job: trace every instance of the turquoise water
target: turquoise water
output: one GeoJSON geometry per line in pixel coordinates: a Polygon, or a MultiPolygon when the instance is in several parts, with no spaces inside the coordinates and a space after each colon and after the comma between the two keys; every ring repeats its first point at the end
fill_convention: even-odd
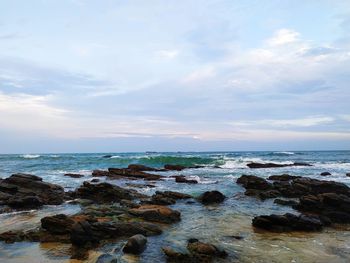
{"type": "MultiPolygon", "coordinates": [[[[251,226],[251,220],[255,215],[275,213],[295,212],[290,208],[273,204],[272,199],[264,202],[243,195],[244,190],[234,182],[241,174],[254,174],[265,178],[271,175],[286,173],[342,182],[350,185],[350,178],[345,175],[350,172],[350,151],[335,151],[313,152],[220,152],[200,153],[196,152],[186,153],[112,153],[78,154],[54,154],[0,155],[0,177],[4,178],[16,172],[31,173],[42,177],[46,181],[59,184],[70,190],[80,185],[83,181],[92,179],[91,171],[95,169],[106,169],[110,167],[125,167],[133,162],[154,167],[161,167],[166,164],[179,164],[187,166],[204,165],[199,169],[189,169],[179,172],[160,172],[166,176],[170,176],[168,180],[155,182],[156,188],[137,189],[138,191],[151,195],[157,190],[172,190],[191,194],[197,196],[204,191],[219,190],[228,197],[223,204],[212,206],[204,206],[198,203],[190,204],[181,201],[171,207],[180,211],[182,215],[182,221],[166,228],[161,236],[149,238],[147,250],[139,257],[130,257],[118,252],[124,241],[115,242],[99,249],[108,252],[116,249],[120,262],[166,262],[159,247],[167,245],[180,249],[185,248],[187,239],[193,237],[213,243],[226,249],[231,254],[229,258],[219,262],[350,262],[349,246],[350,242],[350,233],[346,227],[339,229],[329,228],[320,233],[307,234],[303,233],[284,234],[256,233],[251,226]],[[267,169],[250,169],[245,165],[252,161],[281,163],[304,162],[311,163],[312,167],[290,167],[267,169]],[[199,181],[197,185],[176,184],[170,175],[182,174],[199,181]],[[67,172],[85,174],[84,178],[77,179],[63,176],[67,172]],[[331,176],[321,177],[320,172],[330,171],[331,176]],[[236,235],[243,236],[241,241],[231,237],[236,235]],[[104,155],[112,155],[112,158],[103,158],[104,155]]],[[[49,254],[44,246],[29,244],[24,248],[18,244],[24,256],[29,252],[35,254],[39,262],[67,262],[68,256],[63,254],[58,257],[48,256],[54,254],[51,247],[49,254]]],[[[0,262],[24,262],[17,253],[10,253],[14,246],[2,244],[0,248],[0,262]],[[1,253],[1,248],[8,253],[1,253]]],[[[0,220],[7,218],[6,230],[12,227],[19,228],[27,225],[19,223],[24,219],[15,213],[10,221],[9,216],[2,214],[0,220]]],[[[34,224],[46,211],[30,211],[34,224]]],[[[65,207],[60,206],[53,209],[70,213],[77,209],[66,204],[65,207]]],[[[108,182],[126,187],[129,180],[108,180],[108,182]]],[[[0,223],[0,232],[5,230],[5,225],[0,223]]],[[[144,183],[141,181],[132,181],[132,183],[144,183]]],[[[52,212],[53,208],[47,207],[48,211],[52,212]]]]}

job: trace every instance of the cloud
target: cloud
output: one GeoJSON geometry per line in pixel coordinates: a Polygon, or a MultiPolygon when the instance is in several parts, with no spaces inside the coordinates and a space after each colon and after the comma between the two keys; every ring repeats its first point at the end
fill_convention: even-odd
{"type": "Polygon", "coordinates": [[[271,46],[273,47],[276,46],[284,45],[297,42],[299,39],[300,34],[297,32],[293,30],[289,29],[281,29],[276,32],[275,33],[273,37],[267,40],[267,43],[271,46]]]}
{"type": "Polygon", "coordinates": [[[158,57],[168,59],[172,59],[176,58],[179,54],[179,51],[174,49],[175,50],[162,50],[156,51],[156,57],[158,57]]]}

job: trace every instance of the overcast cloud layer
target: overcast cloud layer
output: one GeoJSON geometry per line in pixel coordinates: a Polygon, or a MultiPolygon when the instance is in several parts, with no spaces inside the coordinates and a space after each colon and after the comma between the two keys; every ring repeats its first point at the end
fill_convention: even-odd
{"type": "Polygon", "coordinates": [[[0,152],[75,152],[144,151],[261,150],[350,149],[350,1],[278,1],[187,0],[181,1],[136,1],[40,0],[27,1],[0,1],[0,152]]]}

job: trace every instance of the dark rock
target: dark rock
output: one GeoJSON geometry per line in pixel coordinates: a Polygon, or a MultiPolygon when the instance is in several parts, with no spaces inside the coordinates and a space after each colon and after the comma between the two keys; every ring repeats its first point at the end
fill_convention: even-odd
{"type": "Polygon", "coordinates": [[[301,231],[321,231],[324,225],[318,216],[295,215],[293,214],[287,213],[283,215],[266,215],[254,217],[252,223],[254,227],[274,232],[280,232],[301,231]]]}
{"type": "Polygon", "coordinates": [[[242,185],[244,188],[249,189],[253,189],[262,190],[271,189],[272,187],[272,185],[263,178],[252,175],[242,175],[241,177],[237,179],[236,183],[242,185]]]}
{"type": "Polygon", "coordinates": [[[198,180],[188,179],[184,176],[178,175],[180,176],[175,176],[175,181],[178,183],[187,183],[192,184],[196,184],[199,182],[197,181],[198,180]]]}
{"type": "Polygon", "coordinates": [[[106,155],[102,156],[102,158],[111,158],[113,156],[111,155],[106,155]]]}
{"type": "Polygon", "coordinates": [[[0,202],[13,208],[18,209],[37,208],[43,205],[57,205],[63,203],[65,194],[64,189],[60,186],[54,184],[43,182],[41,178],[37,176],[33,175],[25,174],[14,174],[9,177],[0,181],[0,202]]]}
{"type": "Polygon", "coordinates": [[[324,176],[329,176],[332,174],[329,172],[323,172],[319,175],[324,176]]]}
{"type": "Polygon", "coordinates": [[[151,201],[147,201],[144,203],[159,205],[168,205],[175,204],[177,199],[188,199],[193,197],[190,195],[177,192],[169,191],[160,192],[162,191],[156,191],[156,193],[152,196],[151,201]]]}
{"type": "Polygon", "coordinates": [[[91,182],[94,183],[100,182],[100,180],[98,179],[92,179],[91,182]]]}
{"type": "Polygon", "coordinates": [[[108,169],[109,173],[109,178],[127,177],[130,178],[135,179],[154,180],[158,180],[162,178],[162,176],[154,174],[151,174],[140,171],[130,169],[126,168],[110,168],[108,169]]]}
{"type": "Polygon", "coordinates": [[[164,169],[160,169],[154,168],[139,164],[130,164],[128,167],[129,170],[136,171],[164,171],[164,169]]]}
{"type": "Polygon", "coordinates": [[[157,205],[143,205],[138,208],[130,209],[129,212],[132,215],[138,217],[145,219],[144,220],[170,224],[168,223],[173,223],[177,222],[181,220],[180,213],[180,212],[171,209],[165,206],[157,205]]]}
{"type": "Polygon", "coordinates": [[[167,164],[165,166],[164,164],[164,169],[169,170],[181,171],[187,168],[187,167],[181,165],[177,165],[167,164]]]}
{"type": "Polygon", "coordinates": [[[63,175],[66,176],[74,178],[81,178],[85,176],[81,174],[68,173],[63,175]]]}
{"type": "Polygon", "coordinates": [[[124,254],[125,253],[136,254],[140,254],[145,250],[147,242],[147,238],[144,236],[140,234],[136,235],[135,235],[129,238],[126,244],[123,249],[124,254]]]}
{"type": "Polygon", "coordinates": [[[248,167],[253,169],[260,168],[278,168],[282,167],[297,166],[313,166],[310,164],[306,163],[296,162],[292,164],[285,164],[267,163],[258,163],[252,162],[246,165],[248,166],[248,167]]]}
{"type": "Polygon", "coordinates": [[[59,214],[57,215],[45,217],[41,219],[41,224],[42,228],[53,234],[66,234],[70,233],[73,226],[75,222],[67,216],[63,214],[59,214]]]}
{"type": "Polygon", "coordinates": [[[110,254],[103,254],[101,255],[97,258],[97,259],[95,263],[118,263],[118,262],[117,258],[114,258],[116,257],[110,254]]]}
{"type": "Polygon", "coordinates": [[[130,200],[143,197],[145,196],[133,190],[126,189],[107,183],[91,184],[88,182],[84,182],[82,186],[79,187],[76,191],[76,197],[81,198],[92,200],[98,203],[118,202],[123,199],[130,200]]]}
{"type": "Polygon", "coordinates": [[[205,204],[220,203],[224,201],[226,197],[221,192],[217,191],[208,191],[204,193],[199,198],[202,203],[205,204]]]}
{"type": "Polygon", "coordinates": [[[350,177],[350,173],[346,173],[346,176],[349,177],[350,177]]]}
{"type": "Polygon", "coordinates": [[[107,171],[99,170],[93,170],[92,175],[94,177],[99,177],[108,176],[111,174],[107,171]]]}
{"type": "Polygon", "coordinates": [[[279,181],[288,181],[293,180],[299,178],[301,178],[301,176],[294,176],[286,174],[281,174],[283,175],[273,175],[268,177],[268,180],[279,181]]]}

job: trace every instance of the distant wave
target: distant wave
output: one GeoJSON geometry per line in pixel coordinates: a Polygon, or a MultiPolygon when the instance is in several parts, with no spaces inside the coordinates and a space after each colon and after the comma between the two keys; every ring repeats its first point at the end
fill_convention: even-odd
{"type": "Polygon", "coordinates": [[[41,156],[39,155],[29,154],[27,154],[20,156],[26,159],[33,159],[38,158],[41,156]]]}
{"type": "Polygon", "coordinates": [[[296,153],[292,152],[285,151],[282,151],[278,152],[273,152],[273,154],[278,155],[293,155],[296,153]]]}
{"type": "Polygon", "coordinates": [[[225,163],[219,166],[222,168],[227,169],[243,168],[247,168],[247,164],[252,162],[261,163],[267,163],[286,164],[291,164],[294,162],[288,161],[282,161],[266,160],[259,158],[244,158],[240,157],[242,158],[225,158],[225,163]]]}

